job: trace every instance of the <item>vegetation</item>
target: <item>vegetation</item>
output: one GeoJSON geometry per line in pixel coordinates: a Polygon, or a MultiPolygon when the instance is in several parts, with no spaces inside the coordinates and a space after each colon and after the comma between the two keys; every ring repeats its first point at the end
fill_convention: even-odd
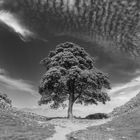
{"type": "Polygon", "coordinates": [[[108,115],[112,117],[123,115],[123,114],[132,112],[133,110],[138,108],[139,106],[140,108],[140,94],[139,92],[136,96],[131,99],[125,104],[121,106],[114,108],[113,111],[108,115]]]}
{"type": "Polygon", "coordinates": [[[91,114],[85,117],[85,119],[107,119],[108,117],[108,115],[104,113],[98,113],[94,114],[91,114]]]}
{"type": "MultiPolygon", "coordinates": [[[[16,115],[16,112],[14,113],[9,110],[0,109],[0,140],[44,140],[51,136],[55,133],[54,126],[45,122],[39,123],[39,122],[27,117],[29,115],[23,116],[21,113],[21,116],[18,112],[16,115]]],[[[29,116],[30,117],[30,114],[29,116]]]]}
{"type": "Polygon", "coordinates": [[[105,124],[97,126],[93,126],[86,129],[87,130],[82,130],[75,132],[74,132],[69,135],[68,136],[68,140],[103,140],[110,140],[108,139],[117,140],[140,140],[140,107],[134,110],[130,113],[124,114],[118,117],[116,117],[111,121],[105,124]]]}
{"type": "Polygon", "coordinates": [[[45,139],[52,136],[54,133],[54,126],[46,122],[47,118],[42,116],[37,115],[32,113],[24,112],[12,107],[11,100],[6,94],[4,94],[0,93],[0,140],[24,140],[40,140],[45,139]],[[43,122],[41,123],[38,122],[43,122]]]}
{"type": "Polygon", "coordinates": [[[45,139],[52,136],[55,132],[54,130],[54,126],[46,122],[47,118],[42,116],[41,116],[31,113],[24,112],[12,107],[12,102],[6,94],[0,93],[0,140],[24,140],[40,140],[45,139]],[[43,123],[38,123],[41,122],[43,123]]]}
{"type": "Polygon", "coordinates": [[[0,100],[3,100],[10,105],[12,104],[12,100],[6,95],[8,94],[4,94],[0,92],[0,100]]]}
{"type": "Polygon", "coordinates": [[[93,126],[86,129],[88,130],[82,130],[75,132],[74,132],[67,136],[69,140],[75,139],[76,140],[98,140],[106,140],[110,139],[119,140],[140,140],[140,101],[140,93],[137,94],[137,95],[125,104],[113,110],[109,115],[114,118],[113,119],[113,120],[105,124],[97,126],[93,126]]]}
{"type": "Polygon", "coordinates": [[[43,59],[40,63],[46,68],[46,72],[42,78],[40,83],[39,92],[41,96],[41,98],[38,105],[52,103],[51,107],[56,109],[61,106],[66,108],[66,100],[69,100],[68,109],[68,118],[72,118],[73,116],[72,111],[74,103],[87,105],[90,104],[98,104],[98,102],[102,102],[104,104],[111,99],[109,97],[104,91],[103,93],[102,89],[105,88],[110,89],[110,85],[109,80],[107,75],[95,68],[94,63],[95,62],[94,58],[89,55],[84,49],[75,44],[67,42],[59,45],[56,47],[55,51],[50,52],[47,58],[43,59]]]}

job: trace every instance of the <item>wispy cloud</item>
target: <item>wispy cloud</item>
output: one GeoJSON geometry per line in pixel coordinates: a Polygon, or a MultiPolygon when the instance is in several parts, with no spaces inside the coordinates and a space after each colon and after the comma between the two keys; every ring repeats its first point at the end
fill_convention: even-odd
{"type": "Polygon", "coordinates": [[[7,75],[6,76],[6,71],[4,69],[0,69],[0,82],[6,84],[6,86],[11,88],[17,90],[23,91],[29,93],[34,96],[37,96],[38,94],[36,90],[35,91],[33,85],[26,81],[25,80],[12,78],[7,75]]]}
{"type": "Polygon", "coordinates": [[[110,94],[113,96],[126,95],[127,95],[131,92],[132,93],[138,91],[140,91],[140,76],[138,76],[138,77],[133,79],[129,82],[125,84],[118,84],[117,86],[113,87],[111,91],[110,90],[110,94]]]}
{"type": "Polygon", "coordinates": [[[26,41],[26,39],[30,36],[34,36],[34,34],[21,24],[20,20],[17,19],[14,15],[10,13],[5,11],[1,11],[0,14],[0,21],[6,25],[15,32],[18,33],[22,40],[26,41]]]}
{"type": "MultiPolygon", "coordinates": [[[[140,91],[140,76],[137,76],[139,77],[133,79],[129,82],[125,84],[119,84],[111,89],[109,93],[111,97],[111,102],[108,103],[109,107],[113,109],[114,108],[116,107],[124,104],[139,93],[140,91]]],[[[137,71],[136,71],[137,73],[139,72],[137,71]]]]}

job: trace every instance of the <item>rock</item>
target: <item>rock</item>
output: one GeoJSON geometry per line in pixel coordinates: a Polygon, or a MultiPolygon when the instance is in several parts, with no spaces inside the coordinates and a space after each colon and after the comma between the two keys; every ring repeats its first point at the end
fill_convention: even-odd
{"type": "Polygon", "coordinates": [[[7,95],[0,92],[0,109],[8,110],[9,109],[12,107],[12,103],[11,105],[12,101],[11,100],[7,95]]]}

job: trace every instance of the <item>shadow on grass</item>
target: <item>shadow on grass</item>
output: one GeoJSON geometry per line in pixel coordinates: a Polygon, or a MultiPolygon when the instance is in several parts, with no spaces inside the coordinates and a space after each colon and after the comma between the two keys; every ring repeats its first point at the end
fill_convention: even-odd
{"type": "Polygon", "coordinates": [[[47,117],[48,122],[49,120],[58,119],[69,119],[66,117],[47,117]]]}
{"type": "MultiPolygon", "coordinates": [[[[73,119],[77,119],[82,120],[86,119],[87,120],[93,120],[104,119],[108,119],[109,118],[108,114],[102,113],[98,113],[94,114],[91,114],[85,117],[76,117],[75,115],[73,119]]],[[[47,120],[60,119],[69,119],[66,117],[51,117],[47,118],[47,120]]]]}

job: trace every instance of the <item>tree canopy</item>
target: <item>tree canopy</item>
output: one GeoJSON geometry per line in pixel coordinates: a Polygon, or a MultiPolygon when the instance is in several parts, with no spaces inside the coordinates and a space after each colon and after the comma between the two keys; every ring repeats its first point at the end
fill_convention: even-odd
{"type": "Polygon", "coordinates": [[[74,103],[87,105],[90,104],[98,104],[98,102],[103,102],[101,103],[105,104],[107,100],[108,102],[110,99],[107,93],[102,90],[103,88],[110,89],[110,84],[109,79],[107,74],[105,74],[99,70],[94,66],[94,62],[95,62],[94,58],[89,55],[84,49],[73,43],[68,42],[60,44],[56,47],[55,51],[51,51],[48,56],[48,57],[42,60],[41,63],[45,68],[46,72],[43,76],[40,83],[39,90],[41,97],[39,104],[46,104],[50,103],[52,108],[56,108],[56,109],[61,106],[64,107],[66,106],[66,100],[69,100],[68,111],[68,117],[72,117],[72,111],[73,105],[74,103]]]}

